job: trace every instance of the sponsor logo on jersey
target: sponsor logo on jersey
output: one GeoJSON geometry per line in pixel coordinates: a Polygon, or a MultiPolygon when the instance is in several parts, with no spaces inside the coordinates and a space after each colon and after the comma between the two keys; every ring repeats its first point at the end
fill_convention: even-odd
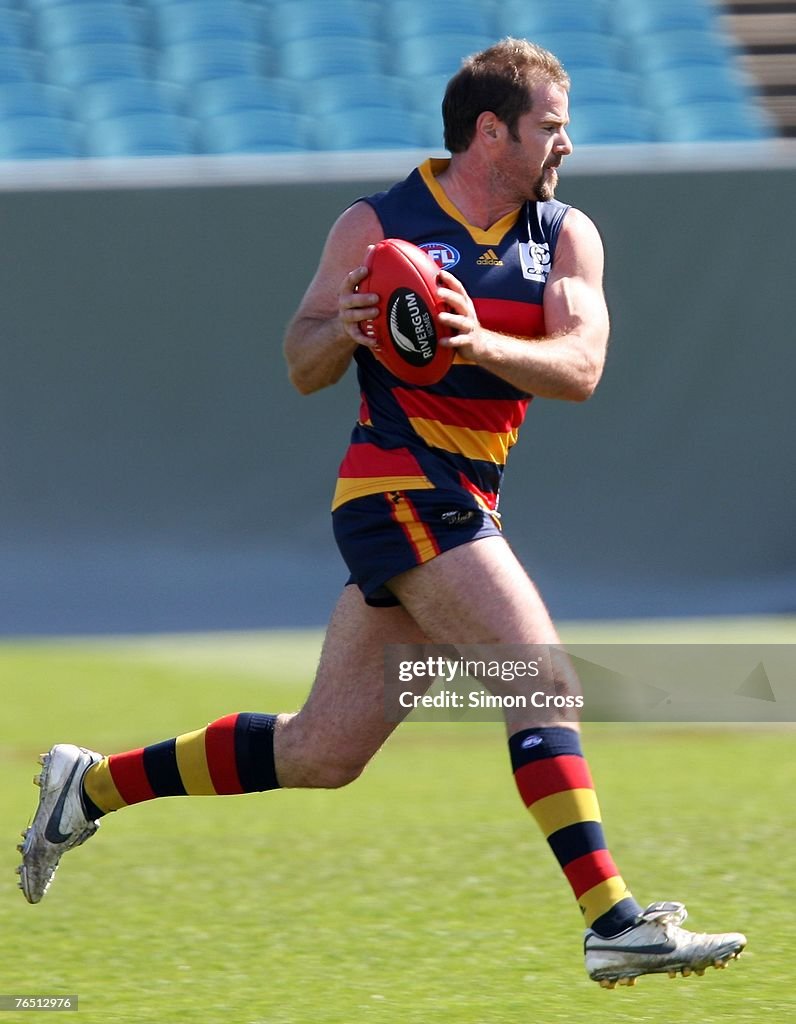
{"type": "Polygon", "coordinates": [[[525,279],[541,283],[545,283],[549,274],[551,266],[551,257],[549,243],[518,242],[521,265],[525,279]]]}
{"type": "Polygon", "coordinates": [[[490,248],[483,253],[476,261],[477,265],[482,266],[504,266],[503,261],[498,256],[494,250],[490,248]]]}
{"type": "Polygon", "coordinates": [[[457,249],[447,244],[435,242],[429,242],[419,245],[419,248],[426,252],[434,261],[437,265],[443,269],[448,270],[459,262],[460,258],[460,254],[457,249]]]}

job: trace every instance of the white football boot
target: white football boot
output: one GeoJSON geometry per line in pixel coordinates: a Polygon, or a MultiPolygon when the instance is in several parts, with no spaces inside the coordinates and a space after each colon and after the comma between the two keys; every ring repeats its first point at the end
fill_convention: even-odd
{"type": "Polygon", "coordinates": [[[746,944],[746,937],[739,933],[708,934],[691,932],[680,927],[688,915],[684,905],[678,902],[652,903],[638,916],[634,925],[615,936],[605,938],[588,929],[585,934],[584,950],[588,975],[605,988],[614,988],[616,984],[633,986],[637,977],[648,974],[666,973],[673,978],[679,971],[684,977],[693,973],[702,975],[707,967],[724,968],[730,960],[738,957],[746,944]]]}
{"type": "Polygon", "coordinates": [[[102,759],[103,755],[71,744],[57,744],[48,753],[40,755],[41,773],[33,779],[41,790],[37,809],[32,823],[22,834],[24,842],[16,847],[22,855],[22,864],[16,869],[20,877],[19,886],[30,904],[38,903],[46,894],[62,854],[82,844],[97,831],[99,824],[86,818],[81,795],[81,783],[86,770],[93,764],[102,759]]]}

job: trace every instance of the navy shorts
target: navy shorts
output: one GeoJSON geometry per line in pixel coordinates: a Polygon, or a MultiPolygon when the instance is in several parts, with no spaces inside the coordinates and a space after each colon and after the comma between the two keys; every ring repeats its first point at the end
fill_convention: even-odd
{"type": "Polygon", "coordinates": [[[363,593],[366,603],[375,607],[395,606],[401,604],[385,585],[397,575],[430,560],[440,553],[481,537],[500,535],[497,519],[477,505],[467,493],[430,489],[379,493],[352,500],[340,506],[332,513],[334,534],[340,552],[351,574],[347,584],[356,584],[363,593]]]}

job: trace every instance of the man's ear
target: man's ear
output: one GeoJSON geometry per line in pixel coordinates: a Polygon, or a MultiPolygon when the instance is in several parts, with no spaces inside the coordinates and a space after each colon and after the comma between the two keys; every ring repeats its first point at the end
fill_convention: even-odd
{"type": "Polygon", "coordinates": [[[498,138],[498,127],[499,120],[493,112],[489,111],[485,111],[478,116],[477,124],[477,128],[491,138],[498,138]]]}

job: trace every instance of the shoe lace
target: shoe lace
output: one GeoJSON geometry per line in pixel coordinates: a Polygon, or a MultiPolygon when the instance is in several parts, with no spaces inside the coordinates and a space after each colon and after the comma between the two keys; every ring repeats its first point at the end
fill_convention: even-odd
{"type": "Polygon", "coordinates": [[[639,916],[639,922],[656,922],[664,926],[670,925],[679,926],[686,920],[688,914],[684,904],[676,901],[665,901],[649,904],[639,916]]]}

